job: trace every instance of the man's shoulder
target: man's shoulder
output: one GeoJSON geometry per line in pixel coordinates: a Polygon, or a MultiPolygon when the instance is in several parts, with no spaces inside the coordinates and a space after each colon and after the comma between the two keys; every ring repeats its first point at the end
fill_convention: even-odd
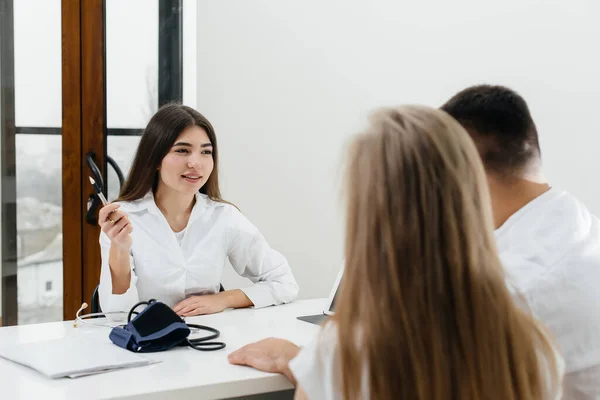
{"type": "Polygon", "coordinates": [[[600,220],[589,211],[586,206],[569,193],[562,191],[554,191],[548,198],[533,202],[517,212],[509,220],[507,226],[500,228],[496,233],[499,251],[508,269],[531,269],[525,264],[538,267],[543,273],[567,263],[600,264],[600,220]]]}
{"type": "MultiPolygon", "coordinates": [[[[588,307],[587,302],[594,301],[600,308],[600,290],[595,289],[600,279],[600,220],[590,213],[587,208],[572,195],[563,192],[551,201],[540,207],[534,218],[524,218],[512,227],[514,231],[502,238],[503,242],[499,243],[500,256],[507,271],[509,281],[528,298],[528,302],[534,308],[555,306],[559,303],[564,312],[568,309],[575,313],[578,307],[588,307]]],[[[600,309],[597,317],[600,319],[600,309]]]]}
{"type": "Polygon", "coordinates": [[[519,293],[523,295],[530,310],[551,332],[566,362],[566,374],[596,365],[600,365],[600,291],[596,288],[600,280],[600,220],[589,211],[585,205],[569,193],[562,192],[519,221],[513,228],[519,228],[516,234],[505,237],[506,253],[501,255],[510,279],[519,293]]]}
{"type": "Polygon", "coordinates": [[[559,260],[554,265],[550,266],[525,288],[522,292],[531,312],[549,329],[556,341],[567,364],[567,373],[575,371],[595,365],[600,365],[600,292],[597,288],[600,277],[600,247],[596,240],[594,245],[575,246],[559,260]]]}

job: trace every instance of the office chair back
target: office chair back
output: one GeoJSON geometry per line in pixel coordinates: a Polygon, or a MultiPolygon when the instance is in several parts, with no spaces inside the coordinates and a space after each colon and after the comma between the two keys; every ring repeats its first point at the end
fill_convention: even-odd
{"type": "Polygon", "coordinates": [[[99,298],[99,287],[97,286],[94,290],[92,295],[91,304],[91,313],[98,313],[102,312],[100,307],[99,298]]]}

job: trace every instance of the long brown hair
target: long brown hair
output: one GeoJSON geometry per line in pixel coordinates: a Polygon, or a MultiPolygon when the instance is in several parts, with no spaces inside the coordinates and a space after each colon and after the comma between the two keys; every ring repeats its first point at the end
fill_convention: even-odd
{"type": "Polygon", "coordinates": [[[504,272],[495,247],[489,197],[483,168],[475,147],[465,130],[445,112],[421,106],[407,106],[381,110],[374,115],[366,132],[358,136],[351,147],[347,167],[347,218],[345,251],[346,265],[335,317],[339,345],[337,352],[341,375],[338,384],[346,399],[361,398],[366,392],[374,399],[520,399],[542,399],[546,382],[557,382],[553,349],[543,331],[529,314],[518,306],[507,289],[504,272]]]}
{"type": "Polygon", "coordinates": [[[127,178],[116,201],[132,201],[142,198],[151,190],[155,191],[158,181],[158,168],[182,131],[191,126],[198,126],[205,131],[212,145],[212,154],[214,165],[212,172],[207,181],[199,191],[215,201],[224,202],[220,193],[218,177],[218,150],[216,134],[212,125],[203,115],[190,107],[174,103],[170,103],[161,107],[150,120],[142,135],[130,170],[127,178]]]}

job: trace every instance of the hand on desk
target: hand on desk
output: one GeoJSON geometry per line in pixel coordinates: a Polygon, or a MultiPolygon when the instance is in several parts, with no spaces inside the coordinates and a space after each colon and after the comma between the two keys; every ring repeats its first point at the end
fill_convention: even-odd
{"type": "Polygon", "coordinates": [[[191,316],[217,313],[222,311],[227,308],[243,308],[253,306],[252,302],[242,290],[236,289],[213,294],[199,295],[190,296],[173,307],[173,310],[180,316],[191,316]]]}
{"type": "Polygon", "coordinates": [[[173,307],[173,310],[177,315],[186,317],[189,316],[218,313],[229,307],[225,298],[219,294],[209,294],[205,295],[198,295],[190,296],[173,307]]]}
{"type": "Polygon", "coordinates": [[[300,350],[298,346],[289,341],[281,339],[269,338],[247,345],[232,353],[228,357],[229,362],[232,364],[249,366],[262,371],[267,372],[280,373],[284,375],[296,386],[296,381],[288,366],[289,362],[297,355],[300,350]]]}

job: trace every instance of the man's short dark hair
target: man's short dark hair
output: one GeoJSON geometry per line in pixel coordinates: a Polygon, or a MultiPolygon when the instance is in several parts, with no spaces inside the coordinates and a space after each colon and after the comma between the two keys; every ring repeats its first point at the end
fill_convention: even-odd
{"type": "Polygon", "coordinates": [[[469,133],[477,146],[486,169],[504,176],[518,174],[524,171],[532,161],[540,159],[540,150],[537,131],[526,102],[518,93],[505,87],[488,85],[476,85],[463,90],[455,95],[440,108],[456,119],[469,133]]]}

